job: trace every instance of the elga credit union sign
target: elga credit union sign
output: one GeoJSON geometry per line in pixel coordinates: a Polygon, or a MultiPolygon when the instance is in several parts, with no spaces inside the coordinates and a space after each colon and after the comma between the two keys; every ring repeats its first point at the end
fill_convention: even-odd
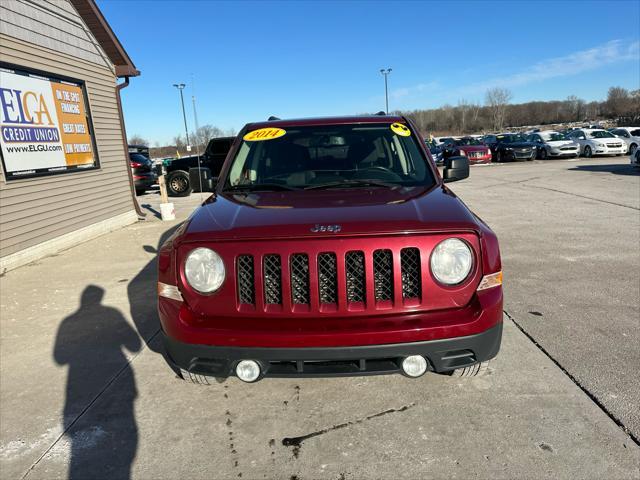
{"type": "Polygon", "coordinates": [[[98,160],[91,128],[91,123],[82,82],[60,78],[2,65],[0,71],[0,138],[3,169],[7,180],[75,171],[79,169],[90,169],[98,167],[98,160]]]}

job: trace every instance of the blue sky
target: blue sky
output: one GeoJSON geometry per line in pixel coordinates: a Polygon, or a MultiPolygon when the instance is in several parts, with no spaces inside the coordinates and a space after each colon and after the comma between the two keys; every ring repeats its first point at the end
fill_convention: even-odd
{"type": "Polygon", "coordinates": [[[269,116],[292,117],[373,112],[384,109],[384,84],[379,68],[392,67],[389,78],[390,110],[431,108],[463,99],[482,102],[487,88],[500,85],[511,89],[514,103],[536,100],[561,99],[573,94],[590,101],[603,99],[609,86],[640,89],[640,4],[637,0],[600,2],[574,1],[422,2],[342,2],[334,1],[314,2],[130,1],[98,0],[99,6],[141,73],[122,94],[128,135],[138,134],[154,143],[164,144],[183,131],[179,97],[172,83],[186,83],[185,96],[190,131],[194,126],[191,104],[193,74],[199,123],[239,129],[247,122],[265,119],[269,116]]]}

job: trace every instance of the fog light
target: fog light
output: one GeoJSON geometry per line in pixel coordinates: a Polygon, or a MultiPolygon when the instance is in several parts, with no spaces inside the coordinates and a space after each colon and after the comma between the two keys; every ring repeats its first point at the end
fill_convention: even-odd
{"type": "Polygon", "coordinates": [[[427,370],[428,365],[426,359],[419,355],[413,355],[405,358],[402,363],[402,369],[404,373],[408,376],[413,377],[418,377],[424,374],[427,370]]]}
{"type": "Polygon", "coordinates": [[[251,360],[242,360],[237,364],[236,369],[236,374],[239,379],[245,382],[253,382],[257,380],[260,375],[260,368],[259,364],[255,361],[251,360]]]}

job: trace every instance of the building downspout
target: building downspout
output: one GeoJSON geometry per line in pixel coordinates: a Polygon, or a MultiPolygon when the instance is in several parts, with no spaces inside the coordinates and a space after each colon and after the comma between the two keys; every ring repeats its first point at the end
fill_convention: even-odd
{"type": "Polygon", "coordinates": [[[136,196],[133,174],[129,164],[129,157],[128,142],[124,120],[120,91],[129,85],[129,76],[125,76],[125,82],[116,85],[116,92],[117,102],[120,124],[123,140],[124,156],[127,167],[128,176],[130,185],[130,189],[135,210],[139,218],[143,220],[146,216],[146,213],[142,212],[136,196]]]}

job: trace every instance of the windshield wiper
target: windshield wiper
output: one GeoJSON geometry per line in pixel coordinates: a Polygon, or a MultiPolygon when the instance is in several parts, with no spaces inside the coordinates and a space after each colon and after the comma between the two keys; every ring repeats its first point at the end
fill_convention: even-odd
{"type": "Polygon", "coordinates": [[[262,183],[258,184],[254,184],[238,185],[232,186],[225,188],[224,192],[245,192],[268,191],[272,191],[283,190],[288,191],[299,190],[299,188],[293,187],[287,185],[275,183],[262,183]]]}
{"type": "Polygon", "coordinates": [[[305,187],[305,190],[338,188],[356,186],[372,186],[383,187],[392,189],[400,187],[398,185],[394,184],[376,180],[371,180],[363,179],[361,180],[348,180],[325,183],[324,184],[312,185],[305,187]]]}

